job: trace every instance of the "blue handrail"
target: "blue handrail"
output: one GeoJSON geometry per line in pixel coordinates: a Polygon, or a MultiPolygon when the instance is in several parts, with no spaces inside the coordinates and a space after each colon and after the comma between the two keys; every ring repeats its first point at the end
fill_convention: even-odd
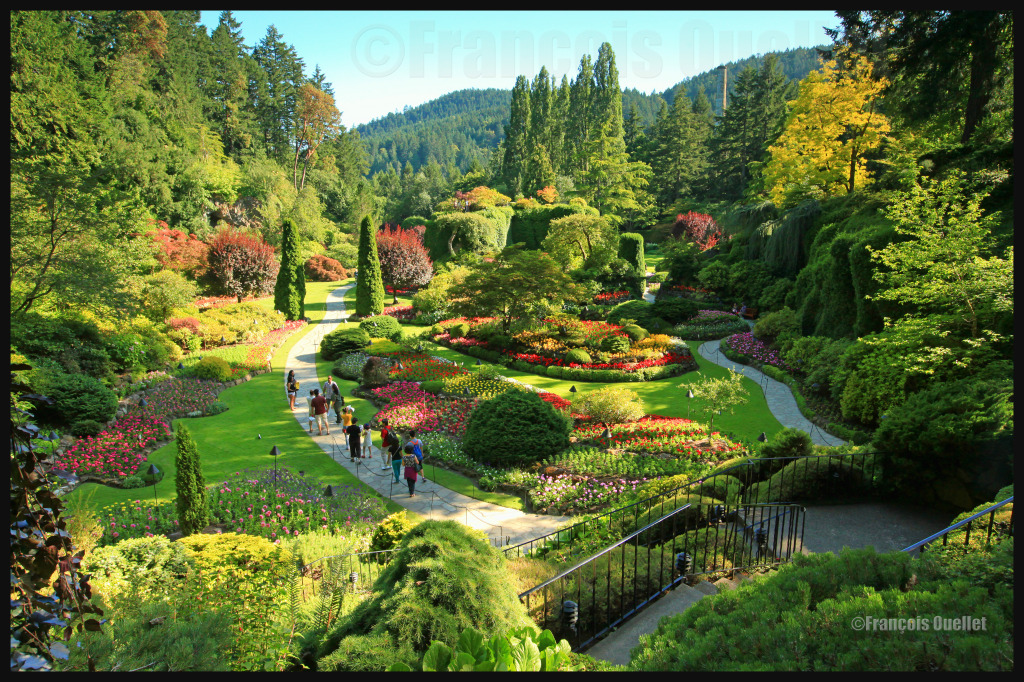
{"type": "Polygon", "coordinates": [[[909,546],[900,551],[909,552],[921,547],[960,528],[978,518],[986,514],[990,514],[999,508],[1005,505],[1013,502],[1013,496],[1012,496],[955,524],[909,546]]]}

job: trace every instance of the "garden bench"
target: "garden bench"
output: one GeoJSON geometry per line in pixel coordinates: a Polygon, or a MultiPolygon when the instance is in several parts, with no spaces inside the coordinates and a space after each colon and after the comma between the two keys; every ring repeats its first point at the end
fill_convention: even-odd
{"type": "Polygon", "coordinates": [[[758,312],[758,308],[747,308],[743,315],[744,318],[754,320],[752,319],[756,319],[758,312]]]}

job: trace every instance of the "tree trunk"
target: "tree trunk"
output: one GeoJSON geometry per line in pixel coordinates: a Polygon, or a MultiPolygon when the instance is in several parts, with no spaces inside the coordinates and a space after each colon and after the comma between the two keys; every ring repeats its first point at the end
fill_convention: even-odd
{"type": "Polygon", "coordinates": [[[976,39],[972,41],[971,50],[970,81],[968,98],[966,103],[964,127],[960,144],[966,144],[972,136],[977,126],[984,117],[986,107],[991,98],[997,64],[997,42],[1000,25],[997,11],[978,12],[975,17],[981,24],[976,39]]]}

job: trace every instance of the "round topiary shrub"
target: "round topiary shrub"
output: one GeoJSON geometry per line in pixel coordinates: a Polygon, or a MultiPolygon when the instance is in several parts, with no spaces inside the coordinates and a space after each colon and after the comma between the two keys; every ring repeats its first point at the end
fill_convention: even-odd
{"type": "Polygon", "coordinates": [[[401,326],[397,319],[388,315],[375,315],[364,318],[359,324],[359,327],[367,332],[371,338],[386,338],[393,341],[400,339],[403,333],[401,326]]]}
{"type": "Polygon", "coordinates": [[[651,308],[651,312],[656,316],[663,319],[672,324],[682,322],[691,318],[698,313],[699,306],[697,303],[685,298],[672,298],[656,301],[651,308]]]}
{"type": "Polygon", "coordinates": [[[371,337],[364,329],[356,327],[336,330],[326,335],[321,342],[320,352],[324,360],[334,360],[344,354],[364,349],[371,344],[371,337]]]}
{"type": "Polygon", "coordinates": [[[626,338],[619,336],[609,336],[603,340],[601,345],[602,349],[610,353],[624,353],[628,351],[630,347],[630,343],[626,338]]]}
{"type": "Polygon", "coordinates": [[[81,374],[56,374],[41,386],[41,392],[56,401],[53,405],[40,405],[37,409],[37,417],[42,421],[49,423],[66,423],[71,419],[80,422],[90,420],[101,423],[106,423],[114,417],[118,406],[117,395],[95,378],[81,374]]]}
{"type": "Polygon", "coordinates": [[[378,551],[389,550],[395,547],[415,525],[409,518],[405,511],[401,511],[384,518],[373,533],[369,551],[378,551]]]}
{"type": "Polygon", "coordinates": [[[451,338],[459,338],[464,337],[470,332],[470,327],[467,323],[462,322],[451,325],[448,329],[451,338]]]}
{"type": "Polygon", "coordinates": [[[228,362],[221,358],[213,356],[207,356],[198,362],[193,369],[193,375],[199,379],[221,381],[226,381],[231,378],[232,370],[228,362]]]}
{"type": "Polygon", "coordinates": [[[540,398],[535,392],[509,391],[481,403],[470,415],[463,442],[465,454],[475,460],[497,466],[508,466],[532,463],[553,456],[569,445],[569,436],[572,426],[571,418],[540,398]]]}
{"type": "Polygon", "coordinates": [[[432,380],[430,381],[424,381],[420,383],[421,390],[430,393],[437,394],[443,392],[444,382],[439,380],[432,380]]]}
{"type": "Polygon", "coordinates": [[[632,342],[638,342],[646,338],[650,335],[645,329],[635,324],[631,324],[623,327],[622,329],[629,337],[632,342]]]}
{"type": "Polygon", "coordinates": [[[367,360],[362,369],[362,385],[370,388],[374,388],[382,386],[388,383],[390,370],[393,364],[389,359],[373,356],[367,360]]]}
{"type": "Polygon", "coordinates": [[[612,324],[618,324],[621,319],[631,319],[636,320],[637,324],[646,329],[647,325],[645,323],[651,315],[651,304],[643,300],[631,300],[616,305],[607,316],[606,321],[612,324]]]}
{"type": "Polygon", "coordinates": [[[566,363],[585,364],[590,364],[592,361],[591,356],[585,351],[581,349],[572,349],[566,353],[565,359],[566,363]]]}
{"type": "Polygon", "coordinates": [[[436,336],[444,332],[444,328],[439,324],[434,324],[429,331],[430,336],[436,336]]]}

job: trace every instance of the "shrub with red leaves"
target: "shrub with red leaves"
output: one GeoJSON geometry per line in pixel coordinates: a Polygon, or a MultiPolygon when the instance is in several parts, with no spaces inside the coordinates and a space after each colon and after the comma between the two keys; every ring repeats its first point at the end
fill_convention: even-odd
{"type": "Polygon", "coordinates": [[[393,228],[386,224],[383,229],[376,233],[377,248],[383,282],[390,287],[391,291],[423,286],[429,282],[433,273],[432,263],[419,235],[413,229],[405,230],[398,226],[393,228]]]}
{"type": "Polygon", "coordinates": [[[243,231],[223,227],[210,241],[210,248],[208,258],[210,272],[225,292],[236,297],[239,302],[247,295],[264,295],[273,290],[280,265],[271,246],[258,237],[243,231]]]}
{"type": "Polygon", "coordinates": [[[698,246],[702,252],[714,247],[721,241],[724,235],[715,220],[709,215],[691,211],[685,214],[679,214],[672,229],[672,237],[684,237],[698,246]]]}
{"type": "Polygon", "coordinates": [[[166,323],[169,329],[172,330],[188,329],[193,334],[199,335],[200,322],[197,318],[189,316],[190,317],[174,318],[168,319],[166,323]]]}
{"type": "Polygon", "coordinates": [[[328,282],[344,280],[348,277],[348,273],[339,261],[321,254],[318,254],[306,261],[304,265],[306,280],[317,282],[328,282]]]}
{"type": "Polygon", "coordinates": [[[195,278],[202,276],[208,268],[208,262],[207,258],[209,246],[200,240],[193,234],[185,234],[182,230],[170,229],[165,221],[153,221],[159,228],[146,233],[158,246],[156,258],[165,268],[185,274],[195,278]]]}

